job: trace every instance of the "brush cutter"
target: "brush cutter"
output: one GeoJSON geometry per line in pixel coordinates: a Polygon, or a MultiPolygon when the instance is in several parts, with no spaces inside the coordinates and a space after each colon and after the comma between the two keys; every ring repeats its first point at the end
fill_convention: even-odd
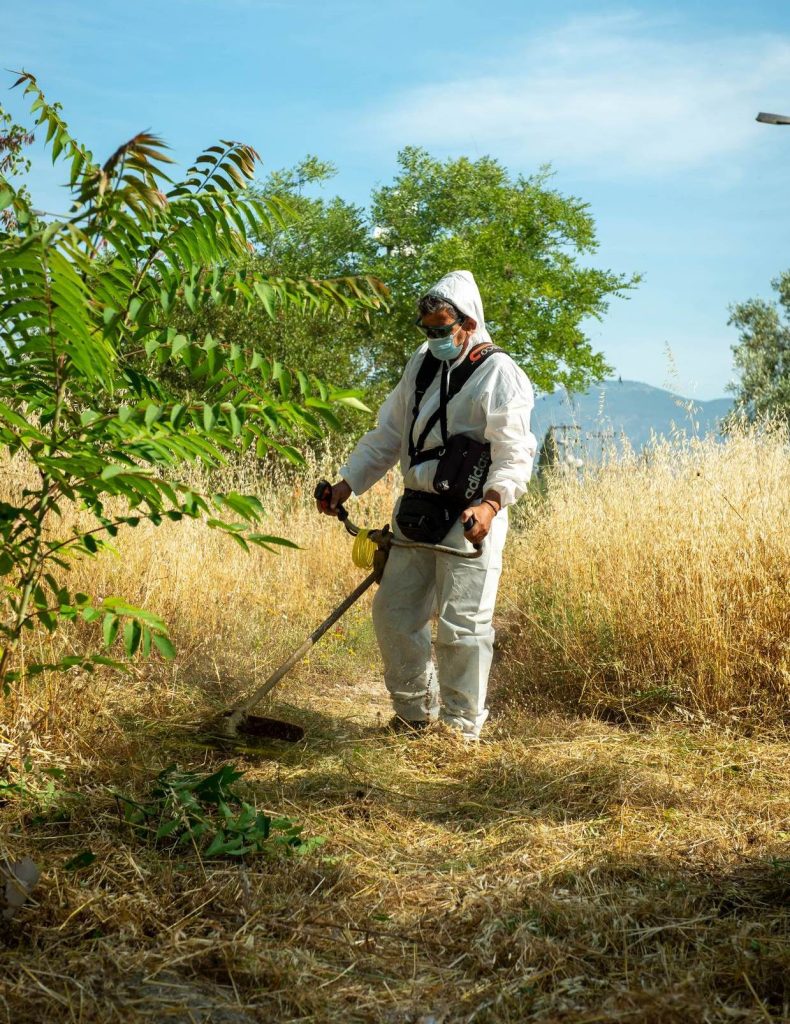
{"type": "MultiPolygon", "coordinates": [[[[478,558],[482,552],[482,545],[475,545],[471,552],[439,544],[431,544],[406,540],[394,536],[387,525],[380,529],[367,530],[360,528],[350,521],[347,510],[341,503],[337,508],[337,517],[343,524],[347,532],[355,538],[353,557],[355,564],[362,568],[372,568],[372,572],[351,592],[290,656],[246,700],[227,711],[212,723],[212,732],[216,739],[230,741],[241,735],[252,737],[279,739],[295,743],[305,735],[301,726],[278,720],[254,715],[250,713],[274,688],[290,670],[349,608],[376,582],[381,580],[389,553],[392,547],[423,548],[462,558],[478,558]]],[[[321,480],[315,489],[315,499],[327,510],[331,495],[331,484],[321,480]]],[[[464,529],[471,529],[475,522],[474,516],[464,522],[464,529]]]]}

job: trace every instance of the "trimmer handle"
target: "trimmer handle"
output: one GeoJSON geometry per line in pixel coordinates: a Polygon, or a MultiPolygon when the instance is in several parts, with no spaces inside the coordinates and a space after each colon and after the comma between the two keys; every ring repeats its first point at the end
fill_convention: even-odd
{"type": "MultiPolygon", "coordinates": [[[[316,500],[321,506],[323,511],[328,512],[330,509],[332,486],[327,480],[320,480],[315,489],[314,496],[316,500]]],[[[348,512],[341,503],[336,508],[338,518],[343,522],[348,518],[348,512]]]]}
{"type": "MultiPolygon", "coordinates": [[[[473,529],[477,522],[476,517],[472,515],[467,519],[462,521],[462,526],[465,532],[467,532],[473,529]]],[[[479,551],[482,547],[482,543],[476,543],[472,546],[479,551]]]]}

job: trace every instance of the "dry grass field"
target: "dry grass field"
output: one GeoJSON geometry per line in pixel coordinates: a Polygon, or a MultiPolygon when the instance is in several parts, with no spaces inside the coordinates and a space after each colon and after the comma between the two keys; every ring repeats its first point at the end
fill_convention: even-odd
{"type": "Polygon", "coordinates": [[[566,704],[578,698],[586,708],[598,706],[624,720],[678,706],[697,717],[759,730],[786,725],[790,683],[790,461],[785,432],[735,433],[724,446],[711,440],[677,440],[656,445],[649,456],[614,460],[589,482],[561,478],[531,515],[527,507],[524,526],[511,549],[512,569],[504,598],[516,632],[511,636],[513,686],[535,695],[550,692],[566,704]]]}
{"type": "MultiPolygon", "coordinates": [[[[121,595],[166,617],[179,653],[174,663],[136,661],[128,676],[41,678],[24,683],[5,701],[0,749],[8,789],[0,807],[1,853],[31,856],[42,869],[41,881],[13,920],[0,924],[0,1021],[236,1023],[266,1021],[420,1024],[548,1022],[670,1024],[790,1020],[790,796],[786,730],[790,677],[790,455],[778,435],[737,437],[724,446],[679,443],[608,469],[582,484],[562,479],[515,515],[501,595],[491,717],[483,743],[471,750],[441,731],[412,740],[380,731],[388,712],[365,598],[276,690],[270,712],[307,728],[303,742],[224,751],[202,745],[196,727],[269,672],[361,578],[341,527],[313,511],[307,489],[262,488],[271,528],[302,544],[299,552],[244,554],[229,541],[191,522],[128,531],[111,554],[78,566],[79,586],[94,597],[121,595]],[[327,842],[304,856],[211,860],[194,849],[158,844],[124,818],[122,797],[144,801],[158,772],[170,765],[206,774],[229,762],[245,773],[238,788],[258,807],[290,818],[327,842]]],[[[355,519],[381,524],[398,484],[389,480],[354,505],[355,519]]],[[[76,650],[98,647],[99,637],[86,626],[55,641],[76,650]]],[[[237,490],[261,490],[249,467],[235,473],[237,490]]],[[[37,635],[26,642],[36,656],[49,641],[37,635]]],[[[7,486],[19,486],[22,470],[10,467],[7,486]]]]}

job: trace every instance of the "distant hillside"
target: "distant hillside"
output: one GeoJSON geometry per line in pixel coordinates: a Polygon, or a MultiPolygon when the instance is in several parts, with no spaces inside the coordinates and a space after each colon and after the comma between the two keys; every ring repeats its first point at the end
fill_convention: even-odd
{"type": "Polygon", "coordinates": [[[537,398],[533,419],[533,430],[540,445],[549,426],[577,428],[578,443],[592,452],[599,448],[602,439],[617,438],[624,434],[637,451],[650,439],[652,433],[668,436],[678,429],[701,436],[718,430],[718,424],[732,406],[732,400],[725,398],[708,401],[688,400],[668,391],[635,381],[608,380],[582,394],[570,394],[564,389],[537,398]],[[688,411],[689,403],[693,409],[691,417],[688,411]]]}

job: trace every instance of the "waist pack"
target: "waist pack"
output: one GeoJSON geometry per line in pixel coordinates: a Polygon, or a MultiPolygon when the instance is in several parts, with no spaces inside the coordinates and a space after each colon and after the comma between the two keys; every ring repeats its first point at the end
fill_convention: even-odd
{"type": "Polygon", "coordinates": [[[404,536],[411,540],[435,544],[441,543],[462,512],[470,503],[482,497],[484,484],[491,464],[490,444],[479,442],[465,435],[453,435],[439,459],[433,483],[436,493],[407,489],[402,497],[396,517],[397,524],[404,536]]]}
{"type": "Polygon", "coordinates": [[[451,501],[438,494],[410,489],[406,489],[401,499],[395,519],[398,527],[403,535],[410,540],[431,544],[438,544],[442,542],[458,518],[464,506],[458,507],[457,502],[451,501]]]}

